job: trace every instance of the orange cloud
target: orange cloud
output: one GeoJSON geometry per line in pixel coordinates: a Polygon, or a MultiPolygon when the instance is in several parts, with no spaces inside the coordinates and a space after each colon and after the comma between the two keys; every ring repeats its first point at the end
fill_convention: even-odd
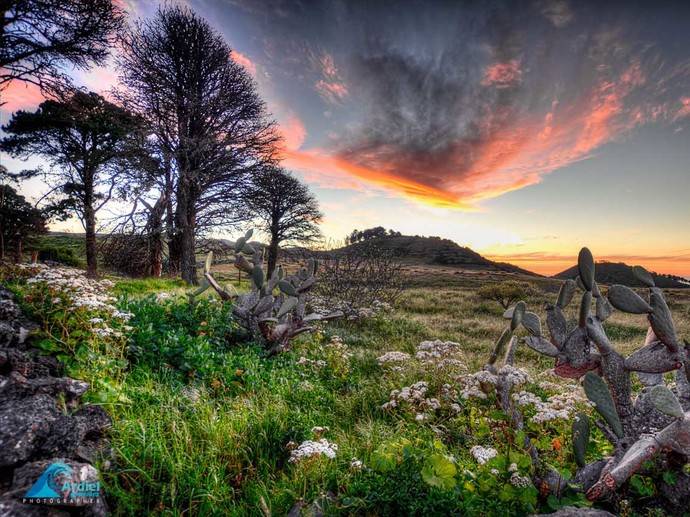
{"type": "Polygon", "coordinates": [[[361,166],[334,155],[322,149],[298,150],[288,150],[283,152],[283,162],[286,166],[303,172],[307,179],[332,188],[345,188],[357,190],[366,190],[361,182],[353,182],[347,177],[354,177],[388,190],[399,192],[408,197],[436,206],[441,206],[449,208],[464,208],[470,210],[469,206],[462,207],[454,196],[436,188],[391,174],[384,171],[361,166]]]}
{"type": "Polygon", "coordinates": [[[231,59],[246,69],[249,74],[253,77],[256,77],[257,70],[255,64],[245,55],[235,50],[231,50],[231,59]]]}
{"type": "Polygon", "coordinates": [[[494,86],[497,88],[503,88],[515,86],[521,82],[522,74],[519,60],[512,60],[504,63],[499,62],[490,65],[485,69],[484,76],[481,82],[482,86],[494,86]]]}
{"type": "Polygon", "coordinates": [[[396,147],[378,144],[332,153],[321,150],[304,151],[290,156],[295,168],[331,168],[341,174],[350,174],[377,185],[432,205],[472,209],[478,202],[538,183],[545,174],[591,156],[598,147],[617,138],[652,116],[644,111],[626,111],[624,104],[626,97],[646,80],[638,66],[633,64],[617,81],[602,81],[580,100],[569,104],[554,102],[547,114],[516,114],[506,110],[490,114],[481,129],[482,137],[451,142],[444,151],[432,156],[424,151],[410,151],[396,147]]]}
{"type": "Polygon", "coordinates": [[[21,81],[12,81],[0,94],[1,100],[0,102],[5,103],[1,107],[2,111],[10,113],[22,109],[27,110],[37,108],[39,104],[45,100],[45,99],[39,87],[35,85],[21,81]]]}

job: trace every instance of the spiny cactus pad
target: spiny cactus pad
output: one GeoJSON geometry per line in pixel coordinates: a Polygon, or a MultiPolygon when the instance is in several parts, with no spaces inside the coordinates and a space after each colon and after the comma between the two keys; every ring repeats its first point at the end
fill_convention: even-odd
{"type": "Polygon", "coordinates": [[[572,428],[573,451],[576,463],[579,467],[583,467],[586,465],[586,461],[585,457],[590,435],[589,417],[583,413],[578,413],[573,421],[572,428]]]}
{"type": "Polygon", "coordinates": [[[652,308],[647,302],[631,289],[626,286],[615,284],[609,288],[607,295],[609,300],[613,306],[617,309],[627,313],[638,314],[644,314],[652,312],[652,308]]]}
{"type": "Polygon", "coordinates": [[[623,438],[623,428],[608,387],[601,377],[592,372],[587,372],[584,378],[583,386],[586,394],[589,400],[594,403],[597,411],[606,421],[614,432],[619,438],[623,438]]]}
{"type": "Polygon", "coordinates": [[[595,278],[595,263],[591,251],[585,247],[581,249],[578,258],[578,269],[580,278],[584,286],[587,291],[592,291],[595,278]]]}
{"type": "Polygon", "coordinates": [[[656,409],[667,415],[678,418],[684,417],[684,412],[679,401],[673,393],[664,385],[657,385],[651,388],[650,395],[651,400],[656,409]]]}

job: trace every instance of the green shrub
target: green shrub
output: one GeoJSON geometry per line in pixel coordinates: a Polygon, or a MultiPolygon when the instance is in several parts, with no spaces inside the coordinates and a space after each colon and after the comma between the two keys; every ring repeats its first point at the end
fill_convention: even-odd
{"type": "Polygon", "coordinates": [[[51,261],[60,263],[68,266],[77,267],[81,266],[82,262],[78,256],[74,248],[64,246],[48,244],[42,244],[38,251],[38,257],[39,261],[51,261]]]}
{"type": "Polygon", "coordinates": [[[134,314],[129,323],[133,329],[129,335],[128,356],[132,361],[146,365],[155,371],[162,369],[173,369],[191,378],[208,378],[222,369],[228,347],[241,339],[238,326],[230,318],[231,305],[218,302],[214,299],[203,299],[192,305],[182,300],[157,301],[153,295],[137,300],[123,300],[120,305],[121,309],[134,314]]]}
{"type": "Polygon", "coordinates": [[[527,298],[530,293],[531,287],[527,284],[510,280],[501,282],[488,284],[481,287],[477,292],[478,296],[483,299],[495,301],[499,303],[503,309],[506,309],[519,300],[527,298]]]}

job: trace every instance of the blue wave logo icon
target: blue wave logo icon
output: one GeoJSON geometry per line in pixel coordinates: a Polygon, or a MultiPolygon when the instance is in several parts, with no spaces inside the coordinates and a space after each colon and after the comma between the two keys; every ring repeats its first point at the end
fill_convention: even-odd
{"type": "Polygon", "coordinates": [[[41,499],[51,498],[54,499],[61,499],[66,498],[68,494],[63,493],[63,487],[69,486],[72,479],[73,470],[69,465],[59,462],[55,462],[48,466],[37,480],[25,494],[24,498],[41,499]]]}

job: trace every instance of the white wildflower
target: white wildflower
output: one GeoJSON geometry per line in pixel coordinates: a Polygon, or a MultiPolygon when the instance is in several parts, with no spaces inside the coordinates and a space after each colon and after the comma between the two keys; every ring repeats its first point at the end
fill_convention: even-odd
{"type": "Polygon", "coordinates": [[[365,467],[362,461],[356,458],[353,458],[350,463],[350,468],[353,470],[361,470],[365,467]]]}
{"type": "Polygon", "coordinates": [[[331,443],[325,439],[321,439],[317,441],[303,441],[296,449],[292,450],[289,460],[290,463],[297,463],[304,459],[319,456],[325,456],[331,459],[335,458],[338,447],[337,444],[331,443]]]}
{"type": "Polygon", "coordinates": [[[511,485],[520,488],[526,488],[532,485],[532,482],[530,478],[526,476],[521,476],[518,472],[514,472],[511,476],[510,481],[511,485]]]}
{"type": "Polygon", "coordinates": [[[496,449],[490,448],[486,448],[479,445],[471,447],[470,452],[471,454],[480,465],[483,465],[491,459],[497,456],[498,453],[496,449]]]}
{"type": "Polygon", "coordinates": [[[378,357],[377,360],[380,365],[391,363],[402,362],[409,360],[411,358],[410,354],[404,352],[396,351],[390,351],[381,356],[378,357]]]}

